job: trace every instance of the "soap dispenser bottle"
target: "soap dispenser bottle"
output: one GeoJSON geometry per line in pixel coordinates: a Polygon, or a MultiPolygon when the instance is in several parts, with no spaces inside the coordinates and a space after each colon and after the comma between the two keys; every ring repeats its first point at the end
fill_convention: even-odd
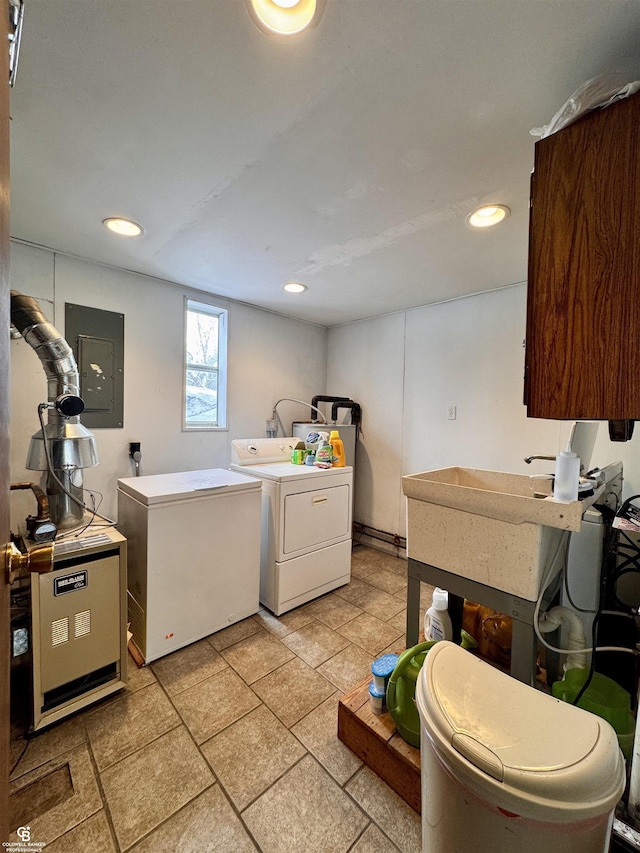
{"type": "Polygon", "coordinates": [[[554,499],[560,502],[568,503],[578,500],[580,469],[580,459],[577,454],[571,451],[571,444],[569,441],[566,451],[561,451],[556,458],[553,492],[554,499]]]}

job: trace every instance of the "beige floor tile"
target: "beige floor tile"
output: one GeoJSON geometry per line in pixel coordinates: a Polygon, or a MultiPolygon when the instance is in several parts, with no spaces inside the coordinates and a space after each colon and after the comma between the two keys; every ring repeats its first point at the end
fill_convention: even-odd
{"type": "MultiPolygon", "coordinates": [[[[131,849],[130,853],[255,853],[255,848],[246,831],[222,792],[219,786],[215,785],[204,792],[131,849]]],[[[103,853],[97,850],[92,851],[87,850],[86,853],[103,853]]]]}
{"type": "Polygon", "coordinates": [[[261,609],[252,617],[257,624],[275,636],[281,638],[315,621],[312,615],[306,611],[305,606],[290,611],[280,616],[276,616],[265,609],[261,609]]]}
{"type": "Polygon", "coordinates": [[[117,838],[121,849],[126,849],[146,835],[214,782],[212,773],[183,726],[171,731],[132,755],[101,773],[101,779],[117,838]]]}
{"type": "Polygon", "coordinates": [[[346,692],[369,676],[371,672],[371,665],[375,658],[358,646],[352,644],[318,667],[317,671],[326,677],[342,692],[346,692]]]}
{"type": "Polygon", "coordinates": [[[115,763],[181,723],[180,719],[161,687],[156,683],[129,694],[90,713],[84,719],[92,749],[99,771],[115,763]]]}
{"type": "Polygon", "coordinates": [[[359,758],[337,738],[337,722],[339,694],[335,694],[311,712],[299,722],[290,729],[340,785],[344,785],[362,764],[359,758]]]}
{"type": "MultiPolygon", "coordinates": [[[[424,583],[420,583],[420,610],[426,610],[431,604],[434,587],[424,583]]],[[[393,595],[403,600],[406,604],[407,595],[406,590],[401,590],[393,595]]]]}
{"type": "Polygon", "coordinates": [[[378,658],[390,654],[395,654],[399,655],[405,650],[406,646],[406,638],[404,632],[399,638],[384,649],[379,652],[376,656],[378,658]]]}
{"type": "Polygon", "coordinates": [[[243,813],[243,818],[263,853],[290,853],[297,850],[306,853],[346,853],[368,822],[362,813],[333,780],[310,756],[300,762],[265,793],[243,813]]]}
{"type": "Polygon", "coordinates": [[[245,808],[306,754],[306,750],[266,706],[260,706],[203,745],[201,749],[211,766],[218,780],[239,810],[245,808]]]}
{"type": "Polygon", "coordinates": [[[232,669],[228,668],[179,694],[173,699],[175,707],[197,742],[202,743],[259,705],[260,701],[255,694],[232,669]]]}
{"type": "MultiPolygon", "coordinates": [[[[23,775],[10,785],[10,794],[23,790],[36,781],[55,774],[61,768],[69,777],[69,784],[72,790],[71,795],[49,809],[29,820],[32,842],[48,844],[99,811],[103,807],[91,759],[86,745],[80,745],[23,775]]],[[[14,831],[7,840],[15,843],[18,839],[14,831]]]]}
{"type": "Polygon", "coordinates": [[[156,681],[155,676],[150,666],[138,666],[129,653],[127,659],[127,684],[125,690],[129,692],[134,692],[156,681]]]}
{"type": "Polygon", "coordinates": [[[269,634],[261,631],[249,637],[222,651],[222,655],[227,662],[249,685],[294,657],[293,653],[277,639],[269,634]]]}
{"type": "Polygon", "coordinates": [[[365,765],[347,785],[346,789],[374,821],[383,828],[385,833],[398,847],[402,853],[421,853],[421,820],[418,814],[374,773],[365,765]]]}
{"type": "Polygon", "coordinates": [[[375,564],[363,559],[352,559],[351,570],[351,577],[360,580],[367,581],[368,577],[379,570],[375,564]]]}
{"type": "Polygon", "coordinates": [[[408,565],[407,559],[402,557],[396,557],[390,554],[380,552],[378,563],[380,569],[383,570],[389,571],[404,577],[405,581],[407,577],[408,565]]]}
{"type": "Polygon", "coordinates": [[[367,829],[352,849],[350,853],[399,853],[398,849],[383,833],[379,828],[371,823],[367,829]]]}
{"type": "Polygon", "coordinates": [[[296,654],[312,667],[316,667],[348,645],[349,641],[325,625],[319,622],[314,622],[283,638],[282,642],[296,654]]]}
{"type": "Polygon", "coordinates": [[[12,781],[25,773],[29,772],[75,747],[86,743],[87,739],[82,717],[77,716],[57,724],[22,742],[26,747],[19,761],[11,775],[12,781]]]}
{"type": "Polygon", "coordinates": [[[335,591],[335,594],[349,602],[357,605],[359,597],[373,588],[365,581],[356,577],[352,577],[351,582],[335,591]]]}
{"type": "MultiPolygon", "coordinates": [[[[406,633],[406,608],[404,608],[396,614],[387,620],[388,624],[397,630],[402,631],[403,635],[406,633]]],[[[423,618],[420,621],[421,626],[423,623],[423,618]]]]}
{"type": "Polygon", "coordinates": [[[352,552],[352,560],[361,558],[365,555],[371,550],[368,546],[360,544],[354,541],[352,552]]]}
{"type": "Polygon", "coordinates": [[[397,613],[405,609],[405,603],[401,600],[393,595],[378,588],[370,587],[368,591],[364,592],[359,599],[358,604],[364,611],[384,621],[388,621],[397,613]]]}
{"type": "Polygon", "coordinates": [[[406,590],[407,585],[407,581],[406,577],[396,573],[381,569],[369,575],[367,579],[368,583],[390,594],[396,594],[402,590],[406,590]]]}
{"type": "Polygon", "coordinates": [[[321,675],[298,658],[295,658],[276,671],[266,676],[253,684],[253,690],[284,724],[289,728],[334,692],[334,687],[321,675]]]}
{"type": "Polygon", "coordinates": [[[352,551],[352,563],[356,562],[366,562],[372,564],[378,563],[385,555],[381,550],[364,545],[356,545],[352,551]]]}
{"type": "Polygon", "coordinates": [[[260,625],[254,621],[252,617],[250,617],[221,630],[213,634],[206,638],[218,652],[256,633],[261,630],[260,625]]]}
{"type": "Polygon", "coordinates": [[[363,614],[342,626],[337,631],[354,643],[360,646],[374,656],[378,655],[383,649],[398,639],[400,632],[389,624],[367,613],[363,614]]]}
{"type": "Polygon", "coordinates": [[[152,665],[152,669],[159,680],[170,695],[175,695],[217,673],[227,666],[226,662],[207,640],[202,640],[155,661],[152,665]]]}
{"type": "Polygon", "coordinates": [[[331,593],[307,605],[307,612],[331,628],[335,629],[353,619],[361,613],[361,609],[345,600],[335,593],[331,593]]]}
{"type": "Polygon", "coordinates": [[[104,808],[94,815],[46,846],[47,853],[117,853],[117,848],[112,836],[105,814],[104,808]]]}
{"type": "Polygon", "coordinates": [[[420,605],[426,609],[431,606],[433,594],[435,590],[435,587],[429,584],[421,583],[420,586],[420,605]]]}

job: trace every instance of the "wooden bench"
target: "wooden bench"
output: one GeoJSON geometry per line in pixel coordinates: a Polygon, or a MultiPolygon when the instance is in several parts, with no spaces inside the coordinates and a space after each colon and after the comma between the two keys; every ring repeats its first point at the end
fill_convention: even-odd
{"type": "Polygon", "coordinates": [[[397,731],[394,721],[388,713],[377,715],[373,713],[369,699],[370,677],[343,695],[338,705],[338,738],[417,812],[421,813],[421,791],[420,750],[407,743],[397,731]]]}

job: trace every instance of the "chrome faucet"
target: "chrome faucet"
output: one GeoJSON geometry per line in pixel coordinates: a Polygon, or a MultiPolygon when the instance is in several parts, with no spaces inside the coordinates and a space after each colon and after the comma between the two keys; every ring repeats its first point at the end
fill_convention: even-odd
{"type": "Polygon", "coordinates": [[[557,456],[543,455],[532,455],[524,458],[525,463],[530,464],[534,460],[542,460],[555,461],[557,456]]]}

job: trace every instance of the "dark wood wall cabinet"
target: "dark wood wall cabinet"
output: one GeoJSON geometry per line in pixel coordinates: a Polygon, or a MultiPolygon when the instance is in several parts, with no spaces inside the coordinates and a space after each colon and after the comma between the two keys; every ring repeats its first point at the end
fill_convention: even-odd
{"type": "Polygon", "coordinates": [[[525,401],[529,417],[561,419],[596,419],[622,422],[640,420],[640,93],[593,112],[555,134],[536,143],[531,195],[525,374],[525,401]]]}

